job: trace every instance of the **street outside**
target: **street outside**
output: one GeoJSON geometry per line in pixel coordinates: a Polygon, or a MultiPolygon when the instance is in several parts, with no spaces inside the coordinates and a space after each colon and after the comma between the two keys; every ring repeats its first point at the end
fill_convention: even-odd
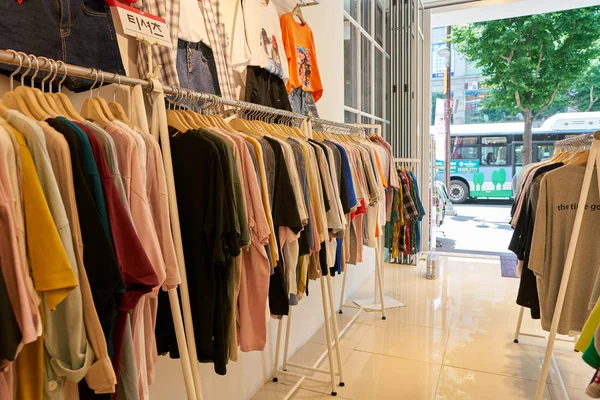
{"type": "Polygon", "coordinates": [[[437,228],[438,251],[482,252],[505,253],[509,251],[508,247],[513,231],[509,223],[510,219],[511,202],[487,201],[480,200],[478,203],[454,205],[455,215],[447,215],[442,226],[437,228]]]}

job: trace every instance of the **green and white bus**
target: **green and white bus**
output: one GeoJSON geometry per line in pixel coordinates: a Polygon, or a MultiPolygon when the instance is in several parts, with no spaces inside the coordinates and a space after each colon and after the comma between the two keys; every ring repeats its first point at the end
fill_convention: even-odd
{"type": "MultiPolygon", "coordinates": [[[[451,154],[449,198],[454,204],[461,204],[470,199],[511,199],[513,195],[513,177],[522,169],[522,153],[523,123],[498,123],[496,124],[484,124],[452,125],[451,130],[451,154]]],[[[557,114],[545,121],[540,128],[533,128],[533,163],[553,156],[553,142],[572,136],[596,131],[600,129],[600,112],[589,112],[585,113],[565,113],[557,114]]],[[[436,159],[437,180],[444,181],[444,161],[436,159]]]]}

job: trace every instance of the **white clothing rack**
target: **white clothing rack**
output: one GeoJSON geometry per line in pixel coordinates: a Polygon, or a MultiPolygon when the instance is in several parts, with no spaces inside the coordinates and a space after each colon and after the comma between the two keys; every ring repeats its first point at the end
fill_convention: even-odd
{"type": "MultiPolygon", "coordinates": [[[[288,362],[289,344],[291,329],[293,307],[289,308],[286,331],[282,368],[279,367],[280,350],[283,325],[283,320],[279,319],[276,345],[275,366],[272,382],[278,382],[279,374],[293,376],[301,379],[290,389],[283,400],[290,399],[303,382],[307,380],[331,384],[331,396],[337,396],[335,376],[339,377],[341,387],[345,386],[343,375],[343,366],[341,355],[340,338],[345,333],[349,326],[345,327],[340,334],[335,314],[334,293],[331,275],[327,275],[320,278],[322,297],[323,310],[325,322],[326,342],[327,348],[312,366],[305,366],[288,362]],[[287,366],[305,370],[329,375],[330,381],[325,381],[309,376],[288,371],[287,366]],[[329,369],[317,368],[327,355],[329,360],[329,369]],[[333,349],[335,346],[337,366],[337,373],[334,368],[333,349]]],[[[348,133],[359,132],[364,133],[364,129],[360,127],[326,120],[309,116],[308,121],[308,136],[312,138],[312,125],[327,130],[331,129],[348,133]]],[[[344,285],[346,276],[344,274],[344,285]]]]}
{"type": "MultiPolygon", "coordinates": [[[[515,333],[514,343],[519,343],[519,335],[545,338],[547,342],[544,359],[536,393],[535,400],[542,400],[545,392],[547,379],[551,362],[557,371],[561,388],[566,399],[570,399],[553,353],[554,344],[556,340],[571,342],[569,340],[565,340],[556,337],[572,268],[578,239],[579,238],[585,207],[578,207],[576,213],[572,232],[566,257],[565,264],[554,312],[552,319],[551,328],[548,336],[521,333],[521,325],[525,309],[521,307],[515,333]]],[[[577,147],[589,142],[592,138],[592,142],[578,204],[585,204],[588,196],[594,169],[597,166],[600,171],[600,130],[591,135],[585,135],[560,141],[555,144],[555,147],[577,147]]]]}
{"type": "MultiPolygon", "coordinates": [[[[393,307],[402,307],[406,305],[390,297],[385,298],[384,283],[384,251],[383,234],[377,241],[376,254],[375,275],[375,285],[373,301],[370,299],[364,299],[356,300],[351,304],[344,303],[346,281],[348,270],[344,271],[344,274],[340,299],[339,313],[343,314],[343,307],[359,310],[345,327],[344,332],[355,322],[361,312],[366,311],[380,310],[382,319],[386,321],[386,301],[389,308],[393,308],[389,305],[393,303],[393,307]]],[[[367,130],[374,130],[377,136],[381,136],[382,128],[380,124],[352,124],[355,126],[367,130]]]]}
{"type": "MultiPolygon", "coordinates": [[[[42,71],[47,71],[54,75],[53,81],[60,72],[64,76],[59,85],[59,90],[62,83],[68,76],[78,77],[108,84],[112,83],[127,86],[139,86],[147,92],[159,92],[159,98],[157,102],[159,114],[165,116],[157,133],[160,138],[169,196],[169,205],[173,236],[181,280],[180,288],[181,298],[181,309],[179,305],[179,296],[176,288],[168,291],[185,386],[188,400],[195,399],[199,400],[203,399],[198,363],[185,266],[177,205],[168,131],[166,124],[166,109],[164,101],[160,99],[164,95],[168,95],[183,99],[203,100],[214,104],[229,106],[241,110],[279,116],[285,119],[298,121],[307,120],[307,116],[250,103],[226,99],[210,94],[200,93],[180,88],[168,86],[162,86],[157,80],[143,80],[90,68],[83,67],[32,55],[18,55],[14,51],[0,50],[0,63],[22,67],[30,70],[35,60],[35,70],[42,71]]],[[[330,370],[334,364],[330,362],[330,370]]],[[[331,353],[331,341],[329,347],[331,353]]],[[[324,302],[324,313],[326,307],[324,302]]]]}

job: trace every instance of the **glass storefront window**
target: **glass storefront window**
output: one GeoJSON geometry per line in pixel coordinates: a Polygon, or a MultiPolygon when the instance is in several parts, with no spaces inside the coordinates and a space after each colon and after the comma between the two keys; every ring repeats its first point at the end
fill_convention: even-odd
{"type": "Polygon", "coordinates": [[[345,101],[344,105],[351,107],[356,108],[358,104],[358,85],[356,85],[358,78],[358,69],[357,65],[358,57],[357,53],[358,37],[358,29],[348,20],[344,20],[344,57],[345,61],[344,66],[344,73],[345,89],[344,93],[345,101]]]}
{"type": "Polygon", "coordinates": [[[384,99],[383,95],[384,91],[383,67],[384,57],[383,53],[376,48],[375,51],[375,115],[378,117],[383,117],[383,105],[384,99]]]}
{"type": "Polygon", "coordinates": [[[362,0],[360,6],[360,21],[358,21],[362,27],[364,29],[370,34],[372,34],[371,25],[371,14],[372,16],[371,8],[371,4],[372,0],[362,0]]]}
{"type": "MultiPolygon", "coordinates": [[[[361,35],[361,92],[362,90],[361,99],[361,111],[372,113],[372,107],[371,102],[374,94],[372,90],[374,86],[373,78],[371,72],[372,71],[371,64],[373,55],[372,50],[371,42],[365,35],[361,35]]],[[[351,83],[354,84],[355,81],[351,83]]]]}
{"type": "Polygon", "coordinates": [[[357,17],[357,0],[344,0],[344,9],[352,18],[356,19],[357,17]]]}
{"type": "Polygon", "coordinates": [[[347,111],[345,111],[344,114],[344,122],[347,123],[357,123],[357,115],[358,114],[347,111]]]}

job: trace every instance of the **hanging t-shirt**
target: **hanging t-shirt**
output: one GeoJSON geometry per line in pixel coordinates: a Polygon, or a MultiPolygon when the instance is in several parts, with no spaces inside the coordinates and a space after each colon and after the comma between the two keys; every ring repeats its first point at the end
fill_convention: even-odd
{"type": "MultiPolygon", "coordinates": [[[[585,166],[567,165],[546,173],[541,183],[535,218],[535,223],[531,247],[529,267],[536,275],[541,311],[542,329],[549,331],[555,309],[576,213],[580,193],[584,180],[585,166]]],[[[594,280],[598,273],[600,262],[600,250],[594,243],[597,233],[597,227],[600,223],[598,184],[595,170],[584,209],[583,219],[575,253],[568,287],[565,296],[563,309],[558,328],[558,334],[567,334],[581,331],[590,313],[587,306],[593,290],[594,280]]]]}
{"type": "Polygon", "coordinates": [[[296,21],[291,13],[286,13],[281,16],[280,20],[284,47],[290,72],[290,77],[286,87],[289,93],[296,88],[302,88],[303,91],[311,92],[316,103],[322,97],[323,89],[320,74],[318,66],[313,34],[310,26],[306,23],[303,24],[296,21]]]}
{"type": "Polygon", "coordinates": [[[286,81],[289,79],[288,66],[285,53],[277,10],[272,0],[243,0],[241,10],[237,11],[233,37],[232,52],[232,67],[241,74],[247,66],[257,66],[263,68],[286,81]]]}
{"type": "Polygon", "coordinates": [[[179,27],[178,36],[181,39],[191,43],[203,42],[206,46],[211,47],[210,41],[208,36],[204,19],[203,13],[200,7],[201,5],[198,0],[181,0],[180,4],[179,27]]]}

